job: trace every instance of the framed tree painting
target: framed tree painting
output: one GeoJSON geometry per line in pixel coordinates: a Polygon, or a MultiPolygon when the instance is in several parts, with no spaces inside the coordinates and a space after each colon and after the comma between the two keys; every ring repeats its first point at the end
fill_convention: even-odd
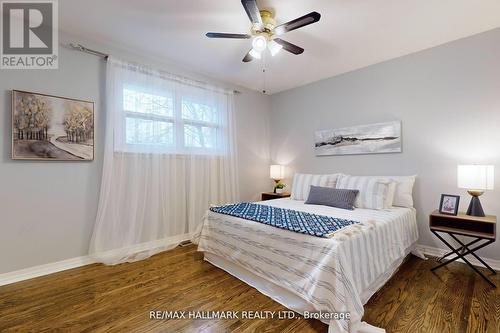
{"type": "Polygon", "coordinates": [[[12,90],[12,159],[19,160],[68,161],[92,161],[94,157],[94,103],[87,101],[29,92],[12,90]]]}

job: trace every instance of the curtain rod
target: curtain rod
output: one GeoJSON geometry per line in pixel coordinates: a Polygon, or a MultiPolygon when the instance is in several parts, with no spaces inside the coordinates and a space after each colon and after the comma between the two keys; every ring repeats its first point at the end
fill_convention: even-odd
{"type": "Polygon", "coordinates": [[[97,56],[102,57],[106,59],[110,56],[109,55],[98,51],[87,48],[80,44],[73,43],[69,43],[70,47],[74,49],[79,51],[97,56]]]}
{"type": "MultiPolygon", "coordinates": [[[[106,61],[110,55],[105,53],[91,49],[88,48],[80,44],[74,43],[70,43],[69,45],[72,49],[89,54],[104,58],[106,61]]],[[[201,84],[206,84],[206,82],[189,79],[196,82],[197,82],[201,84]]],[[[241,93],[241,92],[237,90],[233,90],[233,93],[237,94],[241,93]]]]}

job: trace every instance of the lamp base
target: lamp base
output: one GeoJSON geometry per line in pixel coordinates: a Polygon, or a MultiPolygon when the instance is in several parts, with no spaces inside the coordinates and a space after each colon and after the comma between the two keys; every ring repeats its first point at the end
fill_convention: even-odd
{"type": "Polygon", "coordinates": [[[473,195],[470,202],[468,209],[466,214],[472,216],[484,217],[485,215],[481,204],[478,196],[473,195]]]}
{"type": "Polygon", "coordinates": [[[281,180],[279,179],[274,179],[275,183],[275,184],[274,188],[273,193],[278,193],[276,192],[277,186],[281,180]]]}

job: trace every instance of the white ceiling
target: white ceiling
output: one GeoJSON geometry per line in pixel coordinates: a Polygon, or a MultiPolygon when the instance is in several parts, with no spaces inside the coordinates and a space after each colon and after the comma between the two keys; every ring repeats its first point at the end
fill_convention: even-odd
{"type": "MultiPolygon", "coordinates": [[[[495,28],[500,26],[500,0],[285,0],[257,0],[260,9],[270,8],[275,11],[278,24],[317,10],[322,16],[319,22],[288,33],[281,37],[304,48],[306,52],[297,56],[282,51],[275,57],[268,57],[266,86],[268,93],[274,93],[435,46],[495,28]]],[[[247,33],[250,23],[239,0],[105,0],[59,0],[60,26],[62,30],[94,40],[107,42],[161,58],[219,80],[257,90],[263,89],[262,60],[243,64],[241,60],[250,47],[251,40],[237,40],[209,39],[204,36],[207,31],[247,33]]]]}

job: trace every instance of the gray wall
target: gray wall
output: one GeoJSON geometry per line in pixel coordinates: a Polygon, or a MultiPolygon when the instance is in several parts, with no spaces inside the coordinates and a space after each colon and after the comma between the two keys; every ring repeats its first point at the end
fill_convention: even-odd
{"type": "MultiPolygon", "coordinates": [[[[33,266],[86,255],[96,214],[102,167],[104,128],[104,61],[96,57],[60,47],[59,70],[0,70],[0,104],[2,112],[0,119],[0,131],[2,139],[0,152],[0,274],[33,266]],[[94,162],[52,162],[14,161],[10,160],[11,148],[10,128],[11,120],[10,89],[24,90],[96,101],[96,154],[94,162]]],[[[270,98],[257,93],[241,89],[242,93],[235,96],[241,191],[243,200],[255,200],[263,188],[270,185],[268,178],[269,156],[269,116],[270,98]]],[[[179,74],[201,79],[207,78],[166,64],[162,60],[146,58],[120,49],[93,43],[74,36],[61,35],[61,42],[76,41],[123,58],[152,64],[179,74]]]]}
{"type": "Polygon", "coordinates": [[[270,152],[269,150],[270,134],[269,130],[270,118],[270,97],[257,92],[247,92],[235,95],[235,102],[237,106],[237,130],[238,144],[237,148],[239,157],[239,174],[241,199],[247,201],[256,201],[260,200],[260,195],[262,191],[268,191],[273,189],[273,181],[269,179],[270,152]]]}
{"type": "Polygon", "coordinates": [[[60,49],[59,70],[0,70],[0,104],[2,113],[0,119],[0,129],[2,140],[0,147],[0,217],[1,221],[0,244],[0,273],[84,255],[87,251],[96,212],[102,165],[102,142],[105,116],[101,105],[103,93],[103,62],[97,58],[60,49]],[[96,115],[96,153],[94,162],[53,162],[15,161],[11,160],[11,88],[95,101],[96,115]]]}
{"type": "MultiPolygon", "coordinates": [[[[420,243],[431,246],[444,247],[428,230],[427,215],[438,206],[441,193],[460,194],[462,198],[460,208],[466,210],[470,197],[456,186],[456,166],[463,163],[494,164],[497,172],[495,190],[487,192],[481,199],[486,213],[500,215],[500,28],[485,33],[318,82],[271,96],[271,157],[276,162],[289,165],[290,175],[295,171],[312,173],[341,172],[357,175],[407,175],[418,174],[414,195],[419,223],[420,243]],[[315,130],[386,121],[402,119],[403,131],[403,153],[393,154],[315,157],[313,151],[313,136],[315,130]]],[[[500,241],[481,252],[487,257],[500,260],[500,241]]]]}
{"type": "MultiPolygon", "coordinates": [[[[268,178],[269,153],[276,162],[290,165],[289,174],[295,170],[305,172],[343,172],[355,174],[419,174],[414,193],[420,223],[421,243],[433,246],[441,246],[427,231],[427,214],[437,206],[440,193],[457,193],[462,195],[461,209],[465,209],[469,198],[463,191],[456,188],[456,163],[492,163],[500,174],[500,29],[493,31],[268,97],[246,90],[235,96],[239,160],[240,186],[243,200],[257,200],[260,192],[273,186],[268,178]],[[390,120],[403,120],[403,154],[315,157],[312,148],[314,130],[390,120]]],[[[86,255],[96,212],[101,174],[104,121],[103,95],[104,83],[104,62],[96,57],[60,48],[60,70],[0,70],[0,105],[3,111],[0,121],[2,143],[0,147],[0,273],[71,258],[86,255]],[[94,162],[25,162],[10,160],[10,89],[26,90],[96,101],[96,158],[94,162]]],[[[158,59],[147,58],[103,43],[94,43],[75,36],[61,36],[61,41],[80,41],[91,47],[131,60],[146,62],[176,73],[202,79],[206,78],[158,59]]],[[[488,213],[500,215],[500,176],[496,177],[496,190],[482,196],[483,206],[488,213]]],[[[498,243],[483,252],[490,258],[500,259],[498,243]]]]}

